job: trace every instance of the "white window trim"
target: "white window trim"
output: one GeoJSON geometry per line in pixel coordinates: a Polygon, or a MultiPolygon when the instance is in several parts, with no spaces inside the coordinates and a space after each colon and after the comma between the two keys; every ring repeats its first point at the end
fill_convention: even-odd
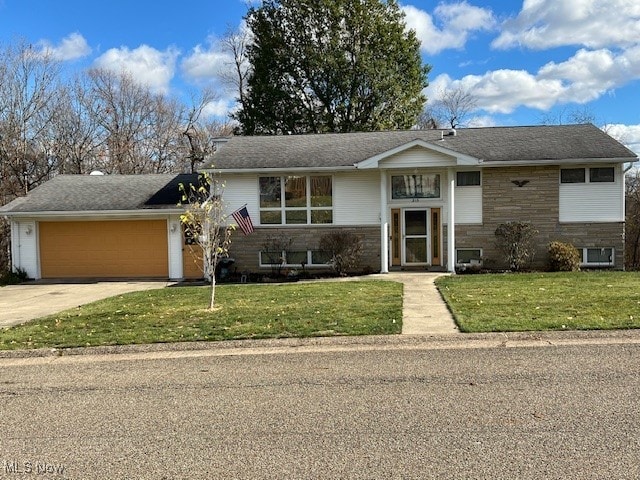
{"type": "Polygon", "coordinates": [[[482,265],[483,252],[483,248],[473,247],[463,247],[459,248],[455,248],[455,262],[456,266],[469,266],[482,265]],[[459,263],[458,260],[458,251],[464,251],[466,250],[470,250],[479,251],[480,255],[480,262],[478,263],[473,262],[465,263],[459,263]]]}
{"type": "Polygon", "coordinates": [[[613,267],[615,264],[615,247],[596,247],[584,247],[580,249],[582,254],[581,262],[580,265],[584,267],[613,267]],[[611,249],[611,262],[588,262],[588,250],[592,250],[595,249],[611,249]]]}
{"type": "MultiPolygon", "coordinates": [[[[279,266],[285,268],[302,268],[302,263],[286,263],[286,249],[281,252],[282,256],[285,260],[285,262],[280,264],[263,263],[261,254],[265,252],[261,250],[258,252],[259,262],[259,266],[262,268],[271,268],[275,266],[279,266]]],[[[313,256],[312,252],[316,250],[306,250],[307,258],[307,263],[305,263],[305,268],[320,268],[329,266],[329,263],[312,263],[313,256]]],[[[295,252],[301,252],[305,250],[298,250],[295,252]]]]}
{"type": "Polygon", "coordinates": [[[258,190],[258,219],[260,226],[271,227],[296,227],[314,225],[330,225],[334,224],[334,190],[335,180],[333,175],[319,173],[315,174],[310,173],[297,175],[270,175],[266,174],[257,176],[258,190]],[[290,176],[305,177],[306,203],[306,207],[287,207],[285,195],[284,196],[286,178],[290,176]],[[322,176],[331,178],[332,202],[332,206],[314,207],[311,206],[311,177],[318,177],[322,176]],[[280,177],[280,207],[260,207],[260,177],[280,177]],[[331,211],[332,217],[332,222],[328,223],[311,223],[311,211],[325,211],[327,210],[331,211]],[[293,211],[306,211],[307,215],[306,223],[286,223],[286,213],[293,211]],[[262,224],[261,219],[261,212],[281,212],[281,223],[270,223],[262,224]]]}
{"type": "Polygon", "coordinates": [[[456,188],[462,188],[466,189],[473,188],[481,188],[483,184],[483,178],[482,171],[480,170],[464,169],[465,170],[460,170],[456,171],[455,176],[455,184],[456,188]],[[458,182],[458,173],[472,173],[470,172],[477,173],[478,173],[480,177],[480,183],[477,185],[460,185],[458,182]]]}
{"type": "Polygon", "coordinates": [[[615,166],[609,165],[594,165],[586,167],[588,166],[580,167],[582,166],[569,167],[571,166],[561,167],[560,170],[558,180],[560,185],[564,187],[571,186],[575,186],[591,184],[614,184],[618,183],[618,172],[615,166]],[[613,170],[614,178],[613,182],[591,182],[590,177],[590,168],[612,168],[613,170]],[[583,169],[585,174],[585,182],[562,182],[562,170],[573,170],[575,169],[583,169]]]}
{"type": "Polygon", "coordinates": [[[442,201],[444,188],[443,179],[446,179],[446,174],[439,170],[418,170],[416,171],[401,170],[388,173],[388,199],[390,204],[399,204],[421,202],[419,203],[438,201],[442,201]],[[439,197],[417,197],[397,198],[393,198],[393,177],[398,176],[405,176],[408,175],[439,175],[439,190],[440,194],[439,197]]]}

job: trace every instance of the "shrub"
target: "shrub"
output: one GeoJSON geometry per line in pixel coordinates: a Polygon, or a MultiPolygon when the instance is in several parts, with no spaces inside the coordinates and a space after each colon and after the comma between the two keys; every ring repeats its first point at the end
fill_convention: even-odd
{"type": "Polygon", "coordinates": [[[271,267],[271,275],[275,278],[281,276],[283,267],[285,263],[284,253],[290,249],[294,239],[284,236],[278,236],[280,237],[272,236],[274,237],[269,237],[263,242],[262,246],[263,258],[267,260],[271,267]]]}
{"type": "Polygon", "coordinates": [[[535,249],[533,242],[533,238],[539,233],[529,222],[508,222],[498,225],[495,234],[497,238],[496,245],[505,255],[505,259],[511,270],[516,271],[520,271],[529,266],[533,260],[535,249]]]}
{"type": "Polygon", "coordinates": [[[11,271],[7,271],[3,272],[0,276],[0,285],[5,285],[18,284],[26,281],[30,278],[27,273],[24,269],[18,268],[15,272],[11,271]]]}
{"type": "Polygon", "coordinates": [[[350,232],[333,232],[325,234],[320,238],[319,245],[319,250],[327,253],[330,258],[329,263],[338,275],[343,275],[347,270],[355,268],[359,262],[363,247],[361,238],[350,232]]]}
{"type": "Polygon", "coordinates": [[[578,271],[580,268],[580,262],[581,260],[579,251],[571,244],[558,241],[553,241],[548,245],[549,263],[549,267],[551,271],[578,271]]]}

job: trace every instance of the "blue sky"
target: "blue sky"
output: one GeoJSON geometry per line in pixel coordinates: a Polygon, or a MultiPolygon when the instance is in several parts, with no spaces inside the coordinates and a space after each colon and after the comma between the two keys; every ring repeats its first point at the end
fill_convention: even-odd
{"type": "MultiPolygon", "coordinates": [[[[640,2],[636,0],[523,0],[447,1],[405,0],[400,3],[405,12],[408,26],[415,29],[421,42],[424,61],[432,66],[426,95],[433,101],[443,89],[461,86],[473,93],[479,107],[470,120],[470,125],[537,125],[544,116],[565,116],[573,110],[586,109],[595,116],[597,123],[640,154],[640,2]]],[[[216,76],[228,63],[217,42],[228,28],[238,28],[248,7],[245,0],[192,0],[188,2],[171,2],[159,0],[112,0],[105,2],[70,0],[0,0],[0,40],[3,44],[23,39],[39,48],[48,49],[63,62],[65,71],[71,72],[94,66],[128,71],[156,91],[181,96],[209,85],[216,88],[219,98],[207,108],[210,114],[224,115],[233,105],[233,93],[217,83],[216,76]]]]}

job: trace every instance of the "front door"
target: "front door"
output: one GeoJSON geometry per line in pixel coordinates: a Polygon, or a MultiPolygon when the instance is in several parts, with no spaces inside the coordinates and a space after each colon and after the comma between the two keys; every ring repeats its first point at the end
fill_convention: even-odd
{"type": "Polygon", "coordinates": [[[428,210],[424,209],[406,209],[403,216],[404,224],[404,264],[409,265],[424,265],[429,263],[428,220],[428,210]]]}

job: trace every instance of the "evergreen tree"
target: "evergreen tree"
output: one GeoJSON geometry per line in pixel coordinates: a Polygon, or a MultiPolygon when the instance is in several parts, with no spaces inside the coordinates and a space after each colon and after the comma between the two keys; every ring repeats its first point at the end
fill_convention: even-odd
{"type": "Polygon", "coordinates": [[[246,17],[247,25],[253,36],[247,55],[251,69],[247,84],[245,102],[234,116],[241,124],[242,133],[249,135],[366,131],[412,128],[426,101],[422,91],[427,85],[427,77],[430,67],[423,65],[415,32],[406,30],[403,13],[395,0],[263,0],[262,5],[250,9],[246,17]]]}

